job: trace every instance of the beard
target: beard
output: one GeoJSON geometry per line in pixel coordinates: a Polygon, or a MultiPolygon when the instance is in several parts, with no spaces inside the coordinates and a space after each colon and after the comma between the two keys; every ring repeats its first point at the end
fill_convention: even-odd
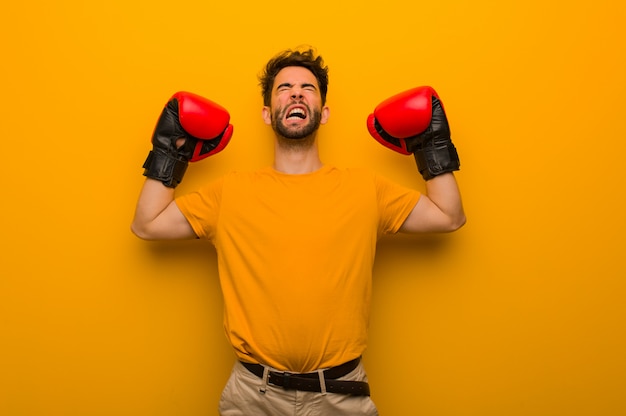
{"type": "Polygon", "coordinates": [[[309,116],[307,123],[295,127],[286,125],[284,119],[286,108],[278,109],[274,112],[271,125],[277,136],[280,143],[288,147],[307,147],[313,144],[315,138],[315,134],[321,123],[321,111],[318,109],[311,111],[307,108],[309,116]]]}

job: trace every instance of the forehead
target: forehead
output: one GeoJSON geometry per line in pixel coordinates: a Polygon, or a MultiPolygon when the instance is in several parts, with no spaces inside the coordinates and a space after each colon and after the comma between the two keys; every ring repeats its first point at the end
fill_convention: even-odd
{"type": "Polygon", "coordinates": [[[274,85],[274,89],[279,85],[286,83],[293,85],[312,84],[318,86],[317,80],[313,73],[309,70],[303,67],[295,66],[289,66],[291,67],[286,67],[279,71],[275,78],[274,85]]]}

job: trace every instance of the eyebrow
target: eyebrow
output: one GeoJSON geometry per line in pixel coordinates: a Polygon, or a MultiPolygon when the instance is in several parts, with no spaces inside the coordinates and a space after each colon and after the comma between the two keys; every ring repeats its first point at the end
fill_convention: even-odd
{"type": "MultiPolygon", "coordinates": [[[[291,87],[295,84],[287,83],[289,82],[285,82],[280,84],[275,88],[278,89],[282,87],[291,87]]],[[[304,83],[300,85],[304,88],[309,87],[316,89],[318,88],[313,84],[311,83],[304,83]]]]}

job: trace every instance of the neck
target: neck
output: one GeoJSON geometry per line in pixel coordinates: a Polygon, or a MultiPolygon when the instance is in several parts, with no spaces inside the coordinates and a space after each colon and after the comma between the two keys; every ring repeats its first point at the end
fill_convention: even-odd
{"type": "Polygon", "coordinates": [[[320,158],[317,143],[314,136],[310,138],[300,139],[296,142],[290,139],[277,139],[275,145],[274,163],[273,165],[274,169],[280,172],[290,174],[304,174],[313,172],[321,168],[323,165],[320,158]]]}

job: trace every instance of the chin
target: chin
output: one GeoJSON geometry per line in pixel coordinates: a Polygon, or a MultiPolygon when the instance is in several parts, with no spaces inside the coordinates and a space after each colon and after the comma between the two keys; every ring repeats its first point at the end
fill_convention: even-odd
{"type": "Polygon", "coordinates": [[[276,136],[277,136],[279,145],[284,148],[299,149],[304,149],[309,148],[313,146],[315,142],[315,135],[313,134],[305,136],[287,137],[277,133],[276,136]]]}

